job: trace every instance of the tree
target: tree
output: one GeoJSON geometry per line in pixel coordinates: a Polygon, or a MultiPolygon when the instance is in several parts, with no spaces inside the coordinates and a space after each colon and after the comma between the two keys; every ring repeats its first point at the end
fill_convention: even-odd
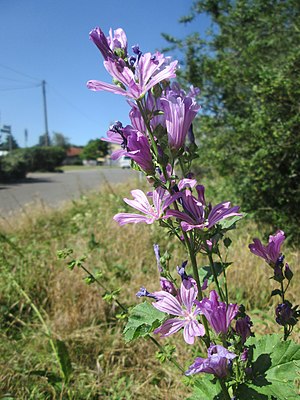
{"type": "Polygon", "coordinates": [[[65,149],[67,149],[70,147],[70,143],[69,138],[68,138],[61,133],[55,132],[53,132],[52,142],[52,146],[53,145],[57,147],[61,147],[65,149]]]}
{"type": "Polygon", "coordinates": [[[15,138],[12,134],[8,135],[7,135],[5,139],[0,145],[0,150],[8,150],[6,151],[14,150],[19,148],[19,146],[15,138]]]}
{"type": "Polygon", "coordinates": [[[104,156],[108,154],[108,143],[99,139],[93,139],[95,140],[90,140],[86,146],[84,148],[81,154],[80,155],[81,159],[91,160],[95,160],[100,157],[106,157],[104,156]]]}
{"type": "Polygon", "coordinates": [[[51,140],[49,134],[43,134],[39,136],[38,142],[37,146],[51,146],[51,140]]]}
{"type": "Polygon", "coordinates": [[[300,3],[295,0],[231,0],[203,0],[194,1],[190,15],[183,18],[181,22],[187,22],[196,18],[199,13],[207,13],[212,21],[211,33],[206,40],[196,34],[192,35],[181,41],[166,36],[174,45],[185,53],[186,67],[181,75],[182,80],[188,81],[201,88],[204,115],[199,123],[198,132],[200,139],[200,162],[205,166],[225,176],[241,202],[244,210],[254,211],[259,220],[265,221],[292,233],[296,239],[300,214],[300,115],[299,111],[300,97],[300,52],[299,39],[300,3]]]}

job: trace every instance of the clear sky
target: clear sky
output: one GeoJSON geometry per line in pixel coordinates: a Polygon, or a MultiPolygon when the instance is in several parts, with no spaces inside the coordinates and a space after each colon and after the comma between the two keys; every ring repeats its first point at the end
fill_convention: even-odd
{"type": "Polygon", "coordinates": [[[28,147],[37,144],[39,136],[45,132],[41,80],[46,80],[47,105],[49,133],[57,132],[62,133],[75,145],[85,145],[89,140],[106,135],[109,125],[117,119],[125,124],[129,122],[128,117],[129,108],[124,97],[104,92],[92,92],[86,88],[86,82],[91,79],[111,81],[110,77],[104,68],[101,55],[97,48],[89,39],[89,31],[98,25],[107,34],[110,27],[114,29],[121,27],[126,31],[130,50],[132,45],[138,44],[143,52],[153,51],[163,48],[167,44],[161,36],[162,31],[178,37],[183,37],[191,32],[198,31],[204,34],[209,25],[208,19],[203,15],[190,25],[178,24],[178,19],[189,12],[191,0],[154,0],[150,1],[132,0],[0,0],[0,126],[11,125],[13,134],[21,148],[25,145],[24,130],[28,129],[28,147]]]}

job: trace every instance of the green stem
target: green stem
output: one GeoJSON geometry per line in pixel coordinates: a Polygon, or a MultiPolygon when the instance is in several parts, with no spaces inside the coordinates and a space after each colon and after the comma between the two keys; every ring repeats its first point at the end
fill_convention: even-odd
{"type": "Polygon", "coordinates": [[[153,343],[165,354],[166,354],[168,360],[174,364],[175,367],[179,369],[183,374],[185,371],[177,362],[173,357],[169,356],[168,355],[165,350],[155,338],[150,335],[148,335],[148,336],[153,343]]]}
{"type": "Polygon", "coordinates": [[[226,400],[231,400],[231,398],[229,394],[228,389],[225,383],[222,379],[219,379],[220,384],[222,388],[222,391],[226,400]]]}
{"type": "Polygon", "coordinates": [[[143,119],[145,123],[151,142],[156,158],[158,158],[158,150],[157,145],[154,138],[148,119],[145,113],[143,108],[142,103],[140,100],[137,100],[136,102],[143,119]]]}
{"type": "MultiPolygon", "coordinates": [[[[285,301],[285,292],[284,288],[283,281],[280,282],[281,286],[281,293],[282,303],[286,302],[285,301]]],[[[285,324],[284,327],[284,341],[286,341],[290,333],[290,332],[287,326],[285,324]]]]}
{"type": "MultiPolygon", "coordinates": [[[[81,264],[80,267],[81,268],[91,277],[93,281],[97,283],[101,288],[110,294],[113,292],[111,291],[105,287],[106,286],[101,283],[88,269],[81,264]]],[[[119,307],[122,308],[123,311],[127,312],[127,308],[120,303],[117,299],[114,299],[114,300],[119,307]]]]}
{"type": "Polygon", "coordinates": [[[19,292],[23,295],[34,311],[36,315],[40,321],[44,329],[45,333],[49,340],[50,345],[57,361],[58,365],[59,365],[61,374],[64,379],[67,380],[67,376],[65,376],[65,374],[61,365],[61,361],[58,355],[56,346],[52,338],[51,330],[50,329],[43,318],[40,312],[36,306],[26,292],[21,288],[17,282],[13,279],[12,281],[13,283],[16,287],[19,292]]]}
{"type": "Polygon", "coordinates": [[[211,269],[213,274],[215,284],[216,284],[218,292],[222,301],[224,302],[225,300],[223,292],[220,287],[216,271],[214,266],[214,262],[212,257],[212,253],[208,250],[208,256],[210,264],[211,269]]]}

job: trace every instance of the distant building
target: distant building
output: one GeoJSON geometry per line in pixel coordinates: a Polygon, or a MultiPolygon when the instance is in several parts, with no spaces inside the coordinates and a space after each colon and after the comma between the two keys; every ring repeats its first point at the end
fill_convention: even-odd
{"type": "Polygon", "coordinates": [[[82,162],[80,156],[83,150],[83,147],[76,147],[72,146],[68,148],[66,152],[66,158],[64,161],[64,165],[77,165],[82,164],[82,162]]]}

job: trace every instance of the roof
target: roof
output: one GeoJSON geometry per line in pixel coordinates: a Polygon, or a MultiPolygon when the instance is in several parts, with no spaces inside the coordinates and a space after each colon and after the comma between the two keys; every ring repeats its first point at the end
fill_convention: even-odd
{"type": "Polygon", "coordinates": [[[72,157],[80,155],[83,150],[83,148],[77,147],[71,147],[69,148],[68,148],[66,153],[67,157],[72,157]]]}

